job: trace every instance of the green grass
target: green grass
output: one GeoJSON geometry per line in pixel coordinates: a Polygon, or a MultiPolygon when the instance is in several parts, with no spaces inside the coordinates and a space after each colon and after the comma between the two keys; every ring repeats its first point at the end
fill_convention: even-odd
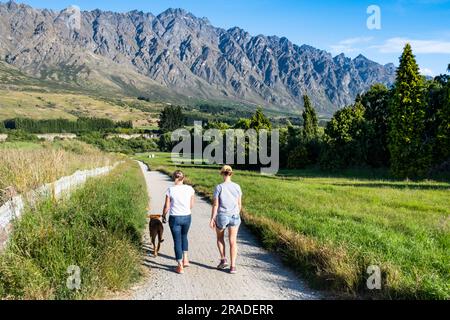
{"type": "MultiPolygon", "coordinates": [[[[345,172],[338,175],[319,173],[314,170],[282,172],[283,177],[264,177],[255,172],[240,171],[235,174],[235,181],[243,186],[244,195],[245,220],[261,237],[266,247],[281,252],[285,258],[316,286],[331,289],[339,293],[376,298],[450,299],[450,184],[445,182],[424,181],[416,182],[388,180],[383,172],[378,173],[383,179],[373,177],[377,174],[362,170],[345,172]],[[383,290],[374,292],[366,290],[367,268],[371,265],[379,265],[383,275],[383,290]]],[[[181,165],[190,181],[198,191],[210,196],[215,185],[221,182],[217,166],[201,167],[181,165]]],[[[153,168],[169,172],[175,169],[167,154],[157,154],[156,159],[141,158],[153,168]]]]}
{"type": "Polygon", "coordinates": [[[13,149],[30,150],[34,150],[43,148],[41,143],[34,142],[22,141],[18,141],[16,142],[0,142],[0,150],[9,150],[13,149]]]}
{"type": "Polygon", "coordinates": [[[41,203],[35,208],[29,208],[20,221],[15,223],[12,237],[6,250],[0,257],[0,299],[76,299],[99,298],[108,292],[125,289],[140,277],[140,248],[141,232],[144,226],[148,201],[144,179],[137,164],[130,161],[121,165],[108,176],[89,180],[85,186],[74,192],[70,198],[56,202],[49,199],[41,203]],[[69,290],[66,285],[68,275],[67,268],[73,264],[81,268],[81,289],[77,291],[69,290]]]}

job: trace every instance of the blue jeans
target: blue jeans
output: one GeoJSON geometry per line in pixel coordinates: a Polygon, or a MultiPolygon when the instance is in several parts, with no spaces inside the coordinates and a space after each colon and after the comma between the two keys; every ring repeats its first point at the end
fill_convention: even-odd
{"type": "Polygon", "coordinates": [[[173,238],[174,242],[174,247],[176,259],[180,263],[183,259],[183,253],[188,252],[189,248],[188,239],[188,233],[191,225],[192,219],[191,215],[186,216],[170,216],[169,220],[169,224],[173,238]]]}

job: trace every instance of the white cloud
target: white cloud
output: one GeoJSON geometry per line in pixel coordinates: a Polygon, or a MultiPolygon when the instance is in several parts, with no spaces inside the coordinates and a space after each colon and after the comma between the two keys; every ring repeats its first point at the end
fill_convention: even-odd
{"type": "Polygon", "coordinates": [[[373,40],[373,37],[356,37],[354,38],[350,38],[340,41],[336,44],[330,46],[333,53],[336,54],[344,53],[347,54],[361,51],[362,50],[356,46],[364,43],[368,43],[373,40]]]}
{"type": "Polygon", "coordinates": [[[397,37],[398,38],[391,38],[387,40],[381,45],[372,46],[371,48],[375,49],[382,53],[401,53],[406,43],[410,43],[412,47],[414,53],[427,54],[450,54],[450,42],[446,41],[434,40],[421,40],[401,38],[397,37]]]}
{"type": "Polygon", "coordinates": [[[428,68],[420,68],[420,72],[422,75],[434,77],[436,74],[433,72],[434,71],[428,68]]]}

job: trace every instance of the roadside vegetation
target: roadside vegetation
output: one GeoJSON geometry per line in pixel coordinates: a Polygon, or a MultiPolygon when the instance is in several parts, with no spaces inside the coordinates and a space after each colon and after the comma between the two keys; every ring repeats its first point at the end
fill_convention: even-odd
{"type": "Polygon", "coordinates": [[[146,210],[148,203],[145,183],[139,167],[136,163],[129,161],[120,165],[108,176],[90,179],[85,186],[77,190],[67,199],[55,202],[50,199],[44,201],[33,208],[29,208],[20,220],[15,222],[13,234],[5,251],[0,257],[0,299],[87,299],[100,298],[109,292],[125,289],[139,278],[141,270],[140,263],[140,249],[141,233],[145,224],[146,210]],[[67,287],[68,266],[78,266],[81,272],[80,277],[81,281],[79,290],[72,290],[67,287]]]}
{"type": "Polygon", "coordinates": [[[111,165],[119,160],[118,156],[105,154],[96,148],[80,141],[58,141],[54,143],[26,141],[15,141],[0,143],[0,189],[4,189],[8,187],[13,187],[19,194],[36,188],[46,183],[52,182],[64,176],[73,174],[75,171],[107,166],[111,165]]]}
{"type": "MultiPolygon", "coordinates": [[[[245,223],[258,233],[266,247],[282,254],[289,264],[309,279],[315,287],[330,289],[345,296],[365,296],[370,298],[413,299],[450,299],[450,273],[449,267],[450,236],[449,213],[450,183],[431,182],[409,182],[373,178],[373,173],[362,171],[336,175],[315,170],[289,171],[290,177],[265,177],[256,172],[238,170],[234,179],[244,190],[245,223]],[[382,273],[382,290],[368,291],[366,284],[368,276],[367,268],[372,265],[380,266],[382,273]]],[[[143,156],[139,157],[154,170],[160,170],[169,174],[177,168],[184,170],[190,182],[202,194],[210,198],[216,184],[220,183],[218,166],[173,165],[169,154],[159,153],[153,160],[143,156]]]]}

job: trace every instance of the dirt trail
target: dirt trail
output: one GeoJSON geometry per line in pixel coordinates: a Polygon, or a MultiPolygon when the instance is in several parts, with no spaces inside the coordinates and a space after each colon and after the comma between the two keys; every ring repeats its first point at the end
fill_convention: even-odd
{"type": "MultiPolygon", "coordinates": [[[[239,248],[238,275],[232,275],[222,271],[218,271],[214,268],[218,263],[218,255],[214,233],[209,227],[209,221],[211,205],[197,196],[195,207],[193,211],[193,223],[189,234],[191,267],[187,269],[184,275],[179,275],[174,272],[175,265],[172,239],[168,225],[165,225],[165,241],[162,246],[161,254],[157,259],[150,254],[150,246],[147,235],[145,247],[148,251],[144,263],[151,269],[150,277],[130,291],[128,299],[143,300],[163,299],[168,300],[209,300],[213,299],[222,300],[287,300],[320,299],[320,294],[309,289],[301,279],[294,273],[282,264],[279,257],[263,249],[255,238],[245,226],[241,227],[239,238],[239,248]]],[[[161,213],[166,189],[173,184],[166,175],[158,172],[148,172],[146,165],[140,164],[146,180],[152,207],[152,213],[161,213]]]]}

